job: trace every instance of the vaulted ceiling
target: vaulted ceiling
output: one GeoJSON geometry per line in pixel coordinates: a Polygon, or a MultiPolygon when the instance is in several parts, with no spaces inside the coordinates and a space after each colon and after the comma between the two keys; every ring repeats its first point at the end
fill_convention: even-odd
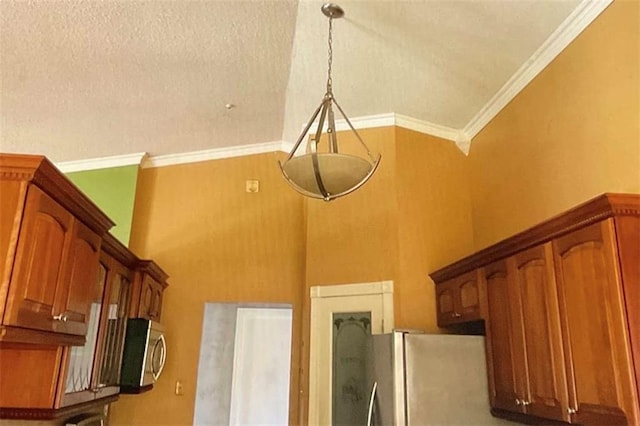
{"type": "MultiPolygon", "coordinates": [[[[159,155],[283,141],[293,142],[324,94],[326,80],[328,19],[319,11],[323,2],[306,0],[241,0],[35,1],[1,0],[0,5],[0,147],[2,151],[44,154],[59,162],[141,152],[159,155]]],[[[402,114],[433,126],[460,132],[461,138],[470,137],[485,123],[479,118],[513,76],[523,72],[554,34],[571,24],[577,10],[595,2],[572,0],[346,0],[339,3],[345,11],[345,18],[334,21],[333,83],[335,96],[350,118],[390,113],[402,114]]]]}

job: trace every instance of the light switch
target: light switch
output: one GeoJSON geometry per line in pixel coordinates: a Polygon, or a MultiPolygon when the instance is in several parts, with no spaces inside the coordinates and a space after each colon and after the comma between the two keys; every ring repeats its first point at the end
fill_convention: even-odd
{"type": "Polygon", "coordinates": [[[181,381],[179,380],[177,380],[175,386],[175,395],[183,395],[184,393],[183,389],[183,385],[181,381]]]}

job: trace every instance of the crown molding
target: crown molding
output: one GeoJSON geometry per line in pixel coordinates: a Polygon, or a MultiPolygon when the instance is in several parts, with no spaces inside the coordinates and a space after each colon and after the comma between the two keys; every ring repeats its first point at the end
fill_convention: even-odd
{"type": "Polygon", "coordinates": [[[100,169],[120,167],[134,165],[140,165],[148,154],[144,152],[137,153],[97,158],[91,159],[70,161],[55,163],[55,165],[61,172],[66,173],[95,170],[100,169]]]}
{"type": "Polygon", "coordinates": [[[206,150],[164,155],[149,157],[142,163],[141,167],[146,168],[161,167],[180,164],[199,162],[220,159],[279,151],[288,152],[286,149],[291,144],[281,141],[263,143],[222,148],[217,148],[206,150]]]}
{"type": "Polygon", "coordinates": [[[583,0],[578,6],[547,39],[474,117],[469,122],[462,131],[471,140],[527,85],[573,41],[577,36],[611,4],[613,0],[583,0]]]}
{"type": "MultiPolygon", "coordinates": [[[[467,155],[470,140],[466,134],[460,130],[418,119],[404,115],[395,113],[386,113],[382,114],[356,117],[349,120],[355,129],[365,129],[394,126],[404,128],[437,137],[454,142],[467,155]]],[[[345,119],[340,119],[335,121],[336,131],[342,131],[351,130],[345,119]]],[[[311,127],[312,128],[318,125],[316,121],[311,127]]],[[[308,134],[314,133],[310,131],[308,134]]]]}
{"type": "MultiPolygon", "coordinates": [[[[270,142],[181,153],[151,156],[146,153],[142,153],[60,163],[55,164],[61,171],[66,172],[89,170],[138,164],[142,168],[151,168],[198,162],[280,151],[288,154],[293,149],[294,143],[285,141],[270,142]]],[[[468,155],[469,139],[462,131],[399,114],[393,113],[357,117],[350,120],[355,129],[364,129],[396,126],[437,137],[454,142],[464,153],[468,155]]],[[[336,131],[342,131],[351,130],[345,119],[336,120],[336,131]]]]}

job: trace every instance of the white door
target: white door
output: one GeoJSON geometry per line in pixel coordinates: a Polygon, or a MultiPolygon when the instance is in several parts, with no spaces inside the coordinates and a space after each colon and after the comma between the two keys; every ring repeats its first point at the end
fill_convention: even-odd
{"type": "Polygon", "coordinates": [[[356,284],[333,286],[320,286],[311,288],[311,317],[310,356],[309,425],[332,425],[332,393],[333,315],[337,313],[360,312],[370,313],[372,334],[378,334],[391,331],[393,327],[393,283],[389,281],[376,283],[356,284]]]}

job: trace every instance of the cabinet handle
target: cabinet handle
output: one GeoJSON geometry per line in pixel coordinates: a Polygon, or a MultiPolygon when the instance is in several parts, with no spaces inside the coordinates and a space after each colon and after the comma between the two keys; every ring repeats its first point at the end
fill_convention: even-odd
{"type": "Polygon", "coordinates": [[[515,401],[516,405],[521,406],[519,405],[523,404],[523,401],[519,400],[521,399],[516,399],[515,401]]]}
{"type": "Polygon", "coordinates": [[[567,413],[570,414],[575,414],[577,413],[577,409],[575,409],[570,407],[567,409],[567,413]]]}
{"type": "Polygon", "coordinates": [[[454,318],[458,318],[462,316],[461,314],[453,312],[455,313],[452,314],[454,318]]]}
{"type": "Polygon", "coordinates": [[[56,321],[66,322],[68,318],[66,314],[60,314],[52,317],[53,320],[56,321]]]}
{"type": "Polygon", "coordinates": [[[531,404],[533,402],[529,401],[524,401],[523,399],[522,404],[523,406],[527,406],[531,404]]]}

